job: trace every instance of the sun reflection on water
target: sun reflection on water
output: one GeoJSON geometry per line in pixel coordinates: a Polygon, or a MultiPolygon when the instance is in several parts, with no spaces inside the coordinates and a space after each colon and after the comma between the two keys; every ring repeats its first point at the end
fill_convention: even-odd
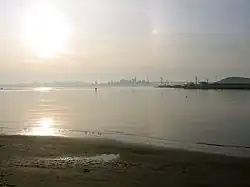
{"type": "Polygon", "coordinates": [[[52,90],[52,88],[48,87],[38,87],[33,89],[35,90],[33,91],[42,92],[47,92],[52,90]]]}
{"type": "Polygon", "coordinates": [[[29,130],[27,130],[29,131],[24,133],[25,135],[38,136],[60,136],[60,133],[59,135],[54,127],[53,129],[54,123],[54,122],[53,118],[43,118],[38,122],[37,127],[34,127],[29,130]]]}

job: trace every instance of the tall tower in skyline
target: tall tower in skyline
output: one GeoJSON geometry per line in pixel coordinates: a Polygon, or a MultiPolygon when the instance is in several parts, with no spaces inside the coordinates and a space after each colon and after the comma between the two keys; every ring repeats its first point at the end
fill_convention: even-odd
{"type": "Polygon", "coordinates": [[[163,77],[160,77],[160,83],[163,84],[163,77]]]}

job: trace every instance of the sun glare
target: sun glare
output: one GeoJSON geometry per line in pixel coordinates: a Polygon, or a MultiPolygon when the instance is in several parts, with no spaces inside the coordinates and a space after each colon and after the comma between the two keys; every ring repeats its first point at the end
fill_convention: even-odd
{"type": "Polygon", "coordinates": [[[30,9],[24,19],[22,34],[22,37],[25,43],[32,52],[36,55],[42,58],[50,58],[59,53],[64,51],[66,43],[68,38],[69,32],[69,26],[65,18],[57,10],[50,6],[41,6],[35,7],[30,9]]]}
{"type": "Polygon", "coordinates": [[[41,127],[46,129],[52,127],[50,126],[54,123],[53,122],[52,118],[45,118],[40,121],[40,125],[41,127]]]}
{"type": "Polygon", "coordinates": [[[159,35],[160,32],[159,29],[155,28],[152,30],[152,34],[155,35],[159,35]]]}
{"type": "Polygon", "coordinates": [[[54,123],[53,119],[51,118],[45,118],[40,121],[39,120],[38,127],[32,129],[31,135],[40,136],[51,136],[55,135],[54,129],[52,127],[54,123]]]}

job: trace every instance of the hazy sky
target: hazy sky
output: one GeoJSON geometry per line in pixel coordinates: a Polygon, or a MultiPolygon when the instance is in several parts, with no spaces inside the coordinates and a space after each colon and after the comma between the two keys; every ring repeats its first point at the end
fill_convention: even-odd
{"type": "MultiPolygon", "coordinates": [[[[207,78],[213,79],[228,76],[250,76],[250,0],[245,0],[0,0],[0,83],[32,81],[75,80],[92,81],[96,80],[103,81],[111,79],[130,78],[134,76],[141,78],[151,77],[158,80],[161,75],[170,80],[190,80],[197,74],[200,79],[207,78]],[[52,6],[65,20],[69,29],[64,51],[56,54],[49,58],[41,58],[25,45],[22,36],[22,30],[24,23],[24,18],[27,14],[35,21],[36,17],[32,15],[33,7],[42,7],[46,5],[52,6]]],[[[44,20],[37,20],[38,24],[42,22],[51,22],[44,10],[44,20]]],[[[60,34],[60,28],[56,28],[57,33],[60,34]]],[[[33,20],[30,24],[36,26],[33,20]]]]}

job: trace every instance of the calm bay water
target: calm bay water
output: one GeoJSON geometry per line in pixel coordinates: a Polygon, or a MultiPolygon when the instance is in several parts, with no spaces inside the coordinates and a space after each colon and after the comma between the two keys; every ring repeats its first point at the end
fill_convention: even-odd
{"type": "Polygon", "coordinates": [[[233,90],[225,91],[203,90],[182,90],[147,88],[100,88],[97,94],[92,87],[85,89],[42,89],[10,90],[0,92],[0,133],[9,134],[38,135],[56,135],[86,137],[100,137],[109,138],[132,142],[152,144],[160,146],[183,148],[243,156],[250,156],[250,117],[249,113],[250,109],[250,91],[243,91],[233,90]]]}

